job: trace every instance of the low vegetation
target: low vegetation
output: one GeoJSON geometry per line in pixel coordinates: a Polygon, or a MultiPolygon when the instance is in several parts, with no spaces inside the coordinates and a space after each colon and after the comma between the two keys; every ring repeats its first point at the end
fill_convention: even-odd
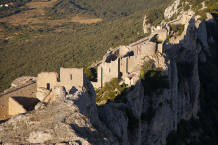
{"type": "Polygon", "coordinates": [[[146,61],[142,67],[141,77],[142,79],[142,83],[144,87],[144,94],[150,96],[154,93],[160,94],[162,93],[164,89],[169,88],[169,86],[168,77],[165,75],[163,70],[159,68],[156,68],[154,62],[151,60],[147,61],[146,61]]]}
{"type": "Polygon", "coordinates": [[[182,34],[184,30],[184,25],[182,24],[171,24],[170,27],[170,31],[172,31],[174,36],[178,36],[182,34]]]}
{"type": "Polygon", "coordinates": [[[2,5],[2,7],[0,7],[0,18],[11,16],[11,15],[19,13],[22,11],[28,10],[30,8],[25,7],[25,5],[26,3],[32,1],[30,0],[3,0],[5,1],[0,1],[0,5],[2,5]],[[9,6],[5,7],[5,4],[9,6]]]}
{"type": "Polygon", "coordinates": [[[116,97],[116,96],[121,95],[123,91],[124,91],[127,86],[125,84],[121,85],[119,85],[119,82],[117,78],[116,78],[114,79],[113,79],[109,82],[105,83],[104,87],[96,91],[96,96],[97,94],[96,101],[96,102],[101,103],[99,102],[103,101],[107,102],[109,100],[113,101],[116,97]]]}
{"type": "Polygon", "coordinates": [[[97,68],[85,68],[84,71],[84,73],[89,80],[95,82],[97,82],[97,68]]]}
{"type": "MultiPolygon", "coordinates": [[[[167,6],[167,3],[171,0],[155,0],[151,1],[145,0],[134,0],[136,1],[130,0],[118,0],[120,1],[114,0],[109,0],[111,1],[105,0],[86,1],[80,0],[67,0],[69,1],[62,0],[58,0],[54,6],[55,7],[53,7],[47,11],[47,14],[52,17],[58,18],[63,17],[68,17],[73,14],[73,15],[82,14],[80,13],[87,15],[96,17],[100,17],[106,19],[110,19],[116,17],[123,17],[128,16],[136,12],[136,11],[140,11],[145,9],[156,8],[156,10],[160,9],[164,10],[162,6],[163,5],[167,6]]],[[[151,10],[151,13],[156,11],[151,10]]],[[[156,15],[155,18],[159,18],[156,15]]]]}
{"type": "Polygon", "coordinates": [[[201,0],[187,0],[189,1],[185,0],[187,1],[183,1],[183,4],[184,10],[187,10],[191,8],[196,14],[201,16],[200,20],[202,20],[202,21],[206,19],[206,13],[208,12],[212,14],[218,14],[218,5],[217,0],[207,0],[209,1],[201,0]],[[205,3],[205,7],[204,9],[202,3],[205,3]],[[187,2],[189,3],[186,3],[187,2]]]}

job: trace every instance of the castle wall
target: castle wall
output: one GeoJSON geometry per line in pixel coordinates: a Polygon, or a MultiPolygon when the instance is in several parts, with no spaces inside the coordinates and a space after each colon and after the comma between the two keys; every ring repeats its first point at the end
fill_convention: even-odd
{"type": "Polygon", "coordinates": [[[157,51],[162,54],[163,52],[163,44],[162,43],[158,44],[158,46],[157,51]]]}
{"type": "Polygon", "coordinates": [[[140,71],[141,65],[142,64],[141,61],[141,56],[139,55],[135,55],[137,56],[132,56],[128,58],[128,72],[130,73],[140,71]]]}
{"type": "Polygon", "coordinates": [[[77,88],[79,88],[83,87],[84,81],[84,77],[83,68],[80,69],[76,68],[60,68],[60,84],[65,87],[66,91],[69,92],[72,88],[73,86],[77,88]]]}
{"type": "Polygon", "coordinates": [[[57,80],[58,78],[58,74],[55,72],[43,72],[39,74],[38,73],[37,82],[37,88],[48,88],[46,89],[51,90],[58,84],[57,80]]]}
{"type": "MultiPolygon", "coordinates": [[[[98,76],[97,74],[98,80],[97,78],[97,83],[93,83],[94,87],[96,88],[103,87],[104,83],[108,82],[113,78],[120,78],[125,79],[131,73],[136,72],[136,73],[140,72],[141,67],[143,63],[143,61],[145,57],[154,56],[156,53],[158,47],[157,46],[156,44],[157,43],[141,41],[143,42],[133,44],[128,47],[125,47],[123,46],[118,49],[119,51],[119,58],[118,58],[114,61],[109,62],[111,63],[104,62],[98,66],[97,72],[98,76]],[[129,56],[124,56],[129,53],[129,56]]],[[[159,46],[160,50],[158,51],[162,51],[160,47],[159,46]]],[[[133,84],[135,83],[133,82],[132,82],[133,84]]]]}
{"type": "Polygon", "coordinates": [[[15,96],[23,96],[31,98],[35,98],[36,88],[36,83],[31,84],[20,88],[9,93],[3,94],[5,95],[0,96],[0,120],[8,119],[10,117],[9,112],[9,98],[15,96]]]}
{"type": "Polygon", "coordinates": [[[0,99],[0,111],[1,109],[0,114],[0,120],[6,119],[8,115],[8,97],[6,96],[1,96],[0,99]]]}
{"type": "Polygon", "coordinates": [[[146,56],[151,56],[155,55],[157,45],[156,47],[156,43],[150,42],[146,42],[148,43],[143,43],[140,48],[140,55],[145,57],[146,56]]]}
{"type": "Polygon", "coordinates": [[[101,88],[102,86],[103,88],[104,83],[108,82],[112,79],[115,78],[119,78],[119,69],[120,71],[119,64],[119,58],[118,60],[112,61],[109,63],[107,63],[105,62],[100,65],[99,64],[98,71],[98,82],[101,88]]]}
{"type": "Polygon", "coordinates": [[[128,73],[128,57],[127,57],[120,59],[120,72],[122,73],[122,77],[125,77],[128,73]]]}
{"type": "Polygon", "coordinates": [[[8,106],[8,115],[14,115],[22,113],[25,113],[26,111],[21,104],[20,104],[13,99],[14,98],[9,97],[8,106]]]}

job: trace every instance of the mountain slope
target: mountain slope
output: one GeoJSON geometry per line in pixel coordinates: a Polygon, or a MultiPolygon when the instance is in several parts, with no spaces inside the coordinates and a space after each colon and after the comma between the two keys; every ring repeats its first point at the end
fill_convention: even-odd
{"type": "Polygon", "coordinates": [[[159,5],[167,5],[167,3],[172,0],[156,0],[152,1],[144,0],[118,0],[120,1],[114,0],[109,0],[111,1],[105,0],[92,0],[88,1],[78,0],[58,0],[54,6],[49,11],[48,9],[49,15],[59,16],[60,17],[64,17],[77,14],[84,14],[84,13],[92,16],[103,17],[103,18],[121,16],[127,16],[134,13],[134,12],[149,8],[157,7],[159,5]]]}

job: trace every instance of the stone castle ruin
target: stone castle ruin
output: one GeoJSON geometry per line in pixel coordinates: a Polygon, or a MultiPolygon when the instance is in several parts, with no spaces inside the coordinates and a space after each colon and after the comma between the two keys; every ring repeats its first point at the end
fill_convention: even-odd
{"type": "MultiPolygon", "coordinates": [[[[39,100],[43,102],[51,102],[63,98],[68,94],[72,94],[78,90],[82,89],[84,85],[84,72],[83,68],[60,68],[60,74],[53,72],[42,72],[38,74],[37,78],[27,77],[23,77],[13,82],[11,86],[15,88],[15,91],[7,95],[3,95],[0,99],[2,103],[0,103],[0,108],[6,111],[0,112],[0,117],[7,118],[13,115],[23,113],[32,110],[39,100]],[[25,94],[24,92],[29,92],[29,94],[25,94]],[[26,83],[30,80],[30,84],[26,83]],[[23,86],[20,89],[19,86],[23,86]]],[[[163,38],[164,40],[167,32],[160,32],[153,34],[149,37],[140,40],[127,46],[121,46],[115,49],[108,51],[104,56],[102,61],[97,63],[94,67],[97,67],[97,82],[92,82],[93,86],[97,89],[103,87],[105,83],[110,81],[114,78],[119,78],[120,83],[124,83],[130,86],[135,85],[138,80],[139,80],[141,67],[145,61],[151,59],[158,54],[162,54],[162,45],[161,41],[157,42],[152,41],[154,38],[159,40],[163,38]]]]}
{"type": "Polygon", "coordinates": [[[146,60],[150,59],[150,57],[156,55],[158,51],[158,53],[162,54],[162,44],[163,46],[161,39],[165,39],[167,35],[167,32],[163,31],[165,32],[157,32],[154,34],[149,38],[145,38],[138,41],[129,45],[130,46],[121,46],[113,50],[109,50],[103,58],[103,60],[95,65],[92,66],[97,67],[97,82],[92,82],[92,83],[95,88],[100,88],[104,86],[104,84],[114,78],[117,78],[122,82],[130,86],[135,85],[140,76],[140,73],[141,67],[146,60]],[[154,37],[159,41],[159,43],[150,41],[155,38],[154,37]]]}
{"type": "Polygon", "coordinates": [[[27,112],[28,111],[34,110],[34,106],[40,101],[36,98],[25,97],[17,96],[12,96],[14,97],[9,97],[8,104],[9,102],[8,111],[8,115],[11,116],[18,114],[27,112]]]}
{"type": "Polygon", "coordinates": [[[0,120],[4,120],[10,118],[11,116],[33,110],[37,103],[41,101],[44,102],[51,102],[65,97],[66,93],[71,94],[77,90],[82,88],[84,84],[84,76],[83,69],[73,68],[60,68],[60,75],[57,74],[59,73],[53,72],[42,72],[38,74],[37,78],[31,77],[26,77],[28,76],[18,78],[12,82],[11,86],[12,87],[7,90],[4,93],[0,94],[0,120]]]}
{"type": "Polygon", "coordinates": [[[37,91],[36,96],[40,101],[44,101],[46,102],[54,100],[58,97],[64,96],[67,93],[72,93],[72,92],[75,88],[78,89],[82,88],[84,83],[84,76],[83,69],[75,68],[60,68],[60,77],[58,77],[58,73],[54,72],[40,72],[42,73],[38,74],[37,81],[37,91]],[[57,80],[60,78],[60,81],[57,80]]]}
{"type": "Polygon", "coordinates": [[[9,118],[14,115],[27,112],[34,109],[34,106],[40,101],[35,97],[36,89],[36,81],[34,77],[30,77],[24,76],[26,77],[22,77],[18,78],[11,83],[11,88],[10,88],[6,90],[2,93],[0,95],[0,111],[1,109],[0,116],[0,120],[4,120],[9,118]]]}

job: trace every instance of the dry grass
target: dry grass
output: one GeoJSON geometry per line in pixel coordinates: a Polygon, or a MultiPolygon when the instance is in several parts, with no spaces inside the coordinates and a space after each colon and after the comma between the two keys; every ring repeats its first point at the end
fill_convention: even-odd
{"type": "Polygon", "coordinates": [[[90,18],[75,16],[77,17],[74,17],[70,20],[73,22],[77,22],[83,24],[88,24],[97,23],[102,21],[102,19],[98,18],[90,18]]]}

